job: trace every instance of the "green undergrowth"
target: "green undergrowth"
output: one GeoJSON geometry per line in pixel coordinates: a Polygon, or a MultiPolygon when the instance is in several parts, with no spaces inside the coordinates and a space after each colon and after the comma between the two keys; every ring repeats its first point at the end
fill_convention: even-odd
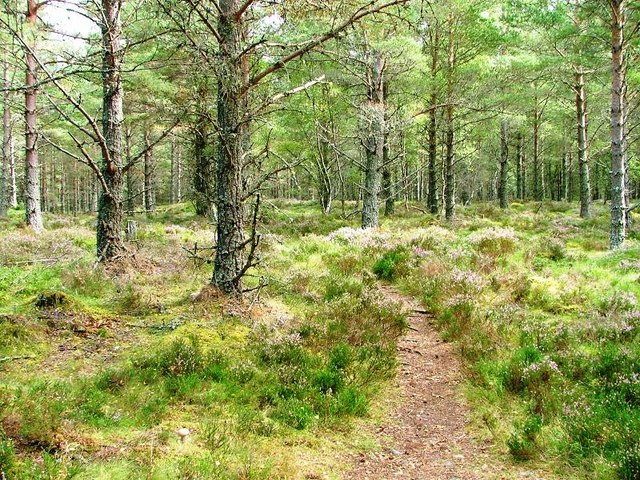
{"type": "Polygon", "coordinates": [[[569,204],[517,205],[505,212],[489,204],[469,207],[448,230],[449,241],[444,246],[426,238],[413,240],[413,258],[394,258],[403,265],[393,267],[399,271],[418,259],[418,264],[396,280],[408,292],[421,299],[434,316],[444,339],[455,343],[465,363],[470,381],[468,389],[479,431],[511,455],[512,460],[556,472],[561,478],[640,479],[639,432],[640,424],[640,308],[638,301],[640,290],[640,245],[632,237],[620,252],[607,252],[607,212],[599,208],[593,219],[581,221],[569,204]]]}
{"type": "Polygon", "coordinates": [[[492,443],[509,469],[541,470],[545,476],[561,478],[638,479],[640,466],[640,338],[640,248],[633,232],[623,250],[608,252],[608,211],[598,204],[591,219],[579,220],[575,203],[514,203],[506,212],[489,203],[460,208],[456,220],[449,225],[417,209],[399,210],[376,230],[359,230],[352,203],[325,216],[309,202],[275,201],[264,204],[260,250],[261,264],[247,279],[247,287],[267,286],[248,294],[243,303],[226,300],[206,286],[212,272],[205,258],[214,232],[187,204],[162,207],[149,218],[138,214],[138,238],[127,245],[134,256],[130,263],[108,268],[94,264],[93,217],[48,216],[47,231],[38,237],[21,227],[19,212],[13,211],[0,232],[0,358],[9,358],[0,364],[0,469],[10,478],[86,479],[139,478],[339,478],[344,467],[335,450],[346,456],[352,448],[376,448],[375,443],[352,427],[376,412],[396,369],[396,341],[407,325],[400,308],[377,294],[377,282],[392,282],[421,301],[432,314],[444,340],[454,342],[464,362],[475,435],[492,443]],[[174,432],[184,426],[192,432],[182,444],[174,432]],[[188,258],[197,243],[199,259],[188,258]]]}
{"type": "MultiPolygon", "coordinates": [[[[263,235],[261,276],[269,280],[259,302],[251,293],[242,303],[225,299],[205,286],[211,273],[207,264],[189,258],[185,249],[209,246],[213,233],[185,207],[171,206],[150,217],[137,216],[139,236],[127,247],[136,254],[130,263],[106,268],[92,262],[93,241],[87,219],[47,218],[48,230],[39,237],[13,226],[0,236],[5,249],[0,266],[3,299],[0,315],[0,357],[8,357],[0,366],[0,470],[10,479],[215,478],[226,479],[295,478],[322,473],[337,476],[342,467],[329,452],[336,441],[367,444],[352,427],[356,419],[369,416],[382,389],[396,373],[396,340],[407,325],[399,306],[385,301],[370,288],[376,280],[362,251],[347,243],[317,235],[287,236],[288,223],[273,225],[276,232],[263,235]],[[50,261],[48,257],[56,251],[55,237],[75,241],[82,246],[50,261]],[[186,442],[180,442],[175,432],[181,426],[192,430],[186,442]]],[[[331,231],[340,218],[314,220],[308,204],[299,213],[331,231]]]]}

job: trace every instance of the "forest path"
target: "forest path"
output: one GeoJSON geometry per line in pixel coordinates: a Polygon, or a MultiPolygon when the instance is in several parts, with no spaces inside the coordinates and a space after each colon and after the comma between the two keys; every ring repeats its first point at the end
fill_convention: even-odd
{"type": "Polygon", "coordinates": [[[489,455],[483,451],[489,446],[473,444],[465,429],[470,409],[465,405],[459,386],[463,379],[461,364],[452,344],[443,342],[437,331],[430,323],[431,319],[414,299],[400,293],[393,286],[380,286],[382,294],[388,300],[402,304],[409,315],[410,330],[398,340],[398,352],[400,370],[396,381],[399,397],[392,399],[382,424],[374,425],[371,433],[382,448],[377,452],[358,455],[352,462],[354,467],[343,477],[348,480],[400,479],[415,480],[437,479],[458,480],[511,478],[500,473],[503,468],[488,467],[489,455]]]}

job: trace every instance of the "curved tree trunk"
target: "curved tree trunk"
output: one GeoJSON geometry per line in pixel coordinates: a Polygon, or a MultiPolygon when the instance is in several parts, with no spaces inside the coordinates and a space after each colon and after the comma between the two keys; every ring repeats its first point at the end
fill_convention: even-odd
{"type": "Polygon", "coordinates": [[[122,158],[123,148],[122,128],[124,119],[123,106],[123,92],[121,71],[123,52],[121,48],[122,34],[120,15],[123,0],[102,0],[101,24],[103,57],[102,79],[103,83],[103,102],[102,125],[105,147],[102,151],[101,173],[106,187],[100,190],[98,202],[97,241],[97,257],[104,262],[121,256],[125,249],[122,236],[124,175],[122,158]]]}

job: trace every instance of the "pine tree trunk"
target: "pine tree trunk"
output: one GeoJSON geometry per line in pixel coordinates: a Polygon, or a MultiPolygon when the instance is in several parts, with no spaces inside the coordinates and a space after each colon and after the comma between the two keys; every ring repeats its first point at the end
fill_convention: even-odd
{"type": "MultiPolygon", "coordinates": [[[[384,216],[392,216],[395,212],[395,197],[393,189],[391,172],[390,167],[390,148],[388,134],[386,127],[387,121],[386,114],[387,112],[386,107],[388,95],[388,83],[384,81],[383,89],[385,116],[385,125],[382,166],[382,193],[385,203],[384,216]]],[[[406,190],[405,193],[409,193],[406,190]]]]}
{"type": "Polygon", "coordinates": [[[318,150],[316,159],[318,194],[320,205],[324,215],[329,214],[331,207],[331,203],[334,195],[333,190],[333,183],[331,178],[331,174],[329,170],[329,159],[332,154],[331,146],[325,136],[330,129],[330,125],[323,122],[317,124],[316,132],[317,150],[318,150]]]}
{"type": "Polygon", "coordinates": [[[456,59],[455,54],[453,20],[453,14],[450,13],[448,19],[449,26],[448,33],[447,58],[447,104],[445,114],[445,151],[444,174],[444,192],[445,214],[446,220],[452,220],[454,215],[455,205],[455,196],[454,147],[454,111],[453,102],[454,76],[456,59]]]}
{"type": "Polygon", "coordinates": [[[540,113],[538,107],[538,100],[536,96],[535,103],[535,107],[533,117],[533,170],[532,174],[533,188],[533,194],[534,200],[539,201],[543,200],[544,196],[544,185],[542,177],[542,171],[540,157],[540,137],[539,133],[540,127],[540,113]]]}
{"type": "Polygon", "coordinates": [[[431,55],[431,90],[428,134],[428,207],[431,214],[436,215],[439,213],[439,204],[437,174],[437,111],[436,107],[438,98],[437,86],[438,58],[439,36],[437,27],[433,32],[430,51],[431,55]]]}
{"type": "Polygon", "coordinates": [[[611,218],[610,249],[619,248],[624,242],[626,235],[625,175],[624,153],[626,148],[624,122],[624,92],[625,78],[624,55],[624,39],[623,32],[625,20],[625,0],[610,0],[611,12],[612,64],[612,91],[611,114],[611,147],[612,153],[611,176],[611,218]]]}
{"type": "Polygon", "coordinates": [[[181,148],[178,148],[176,162],[176,200],[178,203],[182,202],[182,152],[181,148]]]}
{"type": "Polygon", "coordinates": [[[107,189],[100,189],[97,208],[98,212],[97,227],[97,256],[102,261],[109,261],[122,255],[125,250],[122,234],[123,212],[123,197],[124,177],[122,157],[123,150],[122,133],[124,119],[123,104],[123,92],[121,70],[123,56],[120,14],[123,0],[102,0],[101,23],[103,63],[102,62],[103,102],[102,128],[106,146],[102,153],[101,173],[107,189]]]}
{"type": "MultiPolygon", "coordinates": [[[[36,74],[37,64],[33,52],[35,48],[35,40],[29,49],[25,49],[26,74],[25,79],[25,221],[34,231],[39,232],[43,230],[43,223],[41,209],[38,154],[37,145],[38,134],[37,127],[37,83],[36,74]]],[[[35,0],[28,0],[27,21],[32,35],[35,36],[35,28],[38,6],[35,0]]]]}
{"type": "Polygon", "coordinates": [[[145,147],[144,156],[144,188],[145,210],[146,213],[152,213],[155,209],[155,188],[154,173],[153,154],[153,150],[150,144],[149,132],[145,130],[144,135],[144,143],[145,147]]]}
{"type": "Polygon", "coordinates": [[[18,192],[16,176],[15,150],[15,146],[13,133],[11,130],[10,135],[10,143],[9,166],[9,206],[12,208],[18,208],[18,192]]]}
{"type": "Polygon", "coordinates": [[[244,232],[243,185],[242,163],[244,142],[243,128],[244,116],[243,108],[244,102],[243,82],[244,76],[242,65],[237,59],[241,57],[243,28],[240,20],[235,14],[239,7],[239,0],[219,0],[220,12],[218,24],[219,42],[219,62],[217,100],[218,139],[216,151],[215,178],[216,182],[217,232],[216,253],[212,283],[226,294],[242,295],[242,275],[245,261],[243,253],[245,242],[244,232]]]}
{"type": "Polygon", "coordinates": [[[135,191],[134,172],[133,165],[130,165],[132,159],[131,155],[132,147],[132,133],[131,128],[125,128],[125,152],[126,164],[130,166],[126,170],[126,189],[127,193],[126,200],[127,210],[131,215],[135,210],[135,191]]]}
{"type": "Polygon", "coordinates": [[[577,128],[578,157],[580,176],[580,218],[590,218],[591,190],[587,152],[587,127],[586,98],[584,74],[580,69],[575,76],[576,86],[575,84],[576,102],[577,128]]]}
{"type": "Polygon", "coordinates": [[[508,122],[506,118],[501,121],[501,140],[500,167],[499,174],[498,193],[500,208],[504,209],[508,208],[508,187],[507,183],[508,179],[508,122]]]}
{"type": "MultiPolygon", "coordinates": [[[[194,204],[197,215],[202,216],[210,220],[213,219],[215,188],[214,169],[213,160],[208,143],[207,113],[204,109],[204,105],[202,103],[198,108],[194,133],[194,147],[195,165],[193,179],[193,186],[194,204]]],[[[199,86],[199,97],[203,99],[206,95],[206,90],[203,84],[199,86]]]]}
{"type": "Polygon", "coordinates": [[[176,155],[177,151],[176,146],[176,141],[174,135],[171,138],[171,146],[170,173],[170,203],[174,205],[177,201],[177,162],[176,155]]]}
{"type": "Polygon", "coordinates": [[[11,151],[11,121],[10,98],[10,93],[9,66],[7,57],[6,51],[3,60],[3,85],[5,90],[3,94],[3,132],[2,155],[2,162],[0,174],[0,217],[7,216],[9,201],[9,179],[10,175],[9,170],[11,151]]]}
{"type": "Polygon", "coordinates": [[[522,133],[518,131],[516,138],[516,197],[520,200],[524,200],[524,189],[523,166],[523,144],[522,133]]]}
{"type": "Polygon", "coordinates": [[[362,220],[361,224],[362,228],[373,228],[379,226],[379,218],[378,197],[381,186],[380,170],[384,161],[385,126],[384,85],[384,77],[385,61],[384,56],[377,54],[371,63],[369,75],[370,81],[368,96],[368,100],[365,111],[366,132],[365,149],[366,162],[363,195],[362,220]]]}

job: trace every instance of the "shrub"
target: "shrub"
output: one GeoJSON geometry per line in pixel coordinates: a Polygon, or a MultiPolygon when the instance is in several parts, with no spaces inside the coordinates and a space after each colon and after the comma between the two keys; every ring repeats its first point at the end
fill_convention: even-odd
{"type": "Polygon", "coordinates": [[[374,274],[380,279],[392,281],[407,275],[409,268],[409,253],[403,248],[397,248],[383,254],[382,257],[377,260],[373,267],[374,274]]]}
{"type": "Polygon", "coordinates": [[[480,230],[471,234],[468,239],[471,244],[481,253],[495,257],[513,252],[516,248],[517,242],[517,237],[513,229],[509,228],[503,228],[493,227],[480,230]]]}
{"type": "Polygon", "coordinates": [[[302,430],[309,426],[314,421],[314,413],[305,401],[295,398],[291,398],[281,400],[272,414],[273,418],[274,418],[291,427],[298,430],[302,430]]]}

